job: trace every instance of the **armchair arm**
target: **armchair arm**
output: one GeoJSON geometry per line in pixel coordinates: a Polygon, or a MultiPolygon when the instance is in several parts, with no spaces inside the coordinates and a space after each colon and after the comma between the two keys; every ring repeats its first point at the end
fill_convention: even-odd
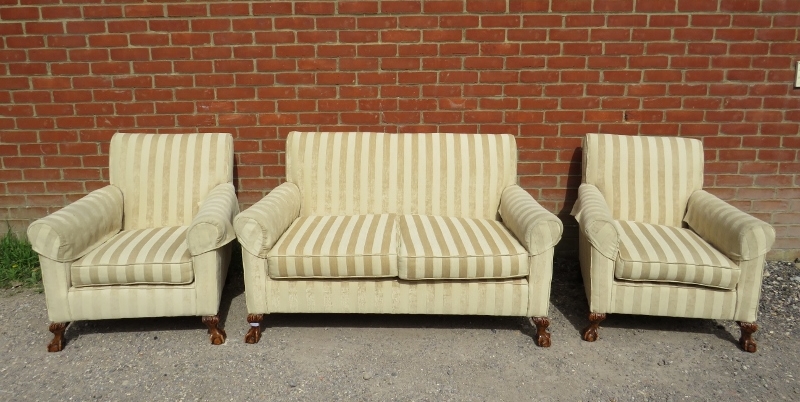
{"type": "Polygon", "coordinates": [[[603,196],[597,187],[591,184],[584,183],[579,186],[578,198],[571,213],[578,221],[580,230],[586,235],[589,242],[604,256],[612,260],[616,259],[619,246],[619,235],[617,230],[615,221],[607,204],[603,196]]]}
{"type": "Polygon", "coordinates": [[[516,184],[508,187],[502,191],[499,211],[504,223],[524,245],[530,255],[538,255],[554,247],[561,238],[563,231],[563,225],[559,218],[544,208],[526,191],[516,184]]]}
{"type": "Polygon", "coordinates": [[[192,221],[187,232],[187,241],[190,254],[196,256],[217,249],[235,239],[235,234],[232,223],[234,217],[239,211],[238,202],[233,185],[229,182],[218,185],[209,192],[192,221]]]}
{"type": "Polygon", "coordinates": [[[94,191],[54,213],[33,222],[27,229],[27,235],[34,251],[51,260],[59,262],[71,262],[83,256],[118,233],[122,229],[123,207],[123,196],[121,190],[114,186],[110,185],[94,191]]]}
{"type": "Polygon", "coordinates": [[[299,215],[301,201],[299,189],[295,184],[287,182],[275,188],[266,196],[251,207],[237,215],[234,221],[234,227],[242,247],[253,255],[264,258],[280,237],[299,215]]]}
{"type": "Polygon", "coordinates": [[[776,237],[775,230],[768,224],[738,209],[704,190],[697,190],[689,197],[687,213],[684,220],[695,232],[734,261],[748,261],[759,257],[765,254],[771,249],[776,237]]]}

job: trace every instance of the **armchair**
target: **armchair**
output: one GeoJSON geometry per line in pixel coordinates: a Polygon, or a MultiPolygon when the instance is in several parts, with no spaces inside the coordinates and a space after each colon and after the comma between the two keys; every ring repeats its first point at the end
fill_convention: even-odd
{"type": "Polygon", "coordinates": [[[669,137],[633,137],[613,135],[588,134],[583,141],[583,178],[577,201],[572,212],[580,227],[580,264],[590,308],[590,325],[582,331],[583,340],[592,342],[598,338],[598,326],[608,313],[614,313],[736,320],[741,328],[740,346],[746,351],[755,353],[757,346],[751,335],[757,330],[756,320],[764,260],[775,239],[775,232],[771,226],[733,207],[702,189],[703,173],[703,149],[699,140],[669,137]]]}
{"type": "Polygon", "coordinates": [[[70,321],[167,316],[202,316],[213,344],[223,344],[226,334],[218,325],[218,308],[230,257],[230,243],[235,237],[231,219],[238,213],[238,204],[232,183],[233,150],[230,134],[193,134],[167,135],[118,133],[113,136],[110,147],[110,184],[31,224],[28,229],[28,236],[34,250],[39,254],[51,331],[55,336],[48,346],[48,352],[63,350],[65,328],[70,321]]]}

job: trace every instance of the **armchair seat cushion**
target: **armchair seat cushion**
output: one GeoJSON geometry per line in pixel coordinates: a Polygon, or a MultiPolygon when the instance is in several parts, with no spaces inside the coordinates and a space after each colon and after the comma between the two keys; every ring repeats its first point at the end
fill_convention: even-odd
{"type": "Polygon", "coordinates": [[[737,265],[691,230],[669,226],[627,221],[617,221],[620,236],[619,255],[615,263],[615,277],[620,280],[659,282],[669,282],[725,289],[734,289],[738,283],[740,271],[737,265]]]}
{"type": "Polygon", "coordinates": [[[73,286],[78,287],[117,285],[152,284],[188,284],[193,282],[194,276],[191,257],[187,247],[186,236],[188,226],[167,227],[121,231],[106,242],[72,264],[70,273],[73,286]]]}
{"type": "Polygon", "coordinates": [[[399,220],[401,238],[399,252],[399,278],[411,280],[448,279],[459,280],[509,278],[521,277],[529,275],[528,253],[516,238],[498,221],[483,219],[421,215],[402,215],[399,220]]]}
{"type": "Polygon", "coordinates": [[[396,218],[394,214],[371,214],[367,215],[341,215],[307,216],[296,219],[267,255],[268,270],[270,278],[324,278],[397,277],[397,243],[396,218]]]}

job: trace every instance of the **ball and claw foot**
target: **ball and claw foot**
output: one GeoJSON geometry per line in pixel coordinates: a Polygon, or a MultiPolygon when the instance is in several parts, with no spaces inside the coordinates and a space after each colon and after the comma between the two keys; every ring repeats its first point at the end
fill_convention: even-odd
{"type": "Polygon", "coordinates": [[[210,335],[211,344],[216,345],[220,345],[225,343],[226,338],[226,334],[224,330],[218,327],[219,322],[219,318],[216,314],[212,316],[203,316],[202,321],[208,328],[208,332],[210,335]]]}
{"type": "Polygon", "coordinates": [[[245,336],[245,342],[249,344],[255,344],[259,342],[261,338],[262,333],[261,329],[260,324],[263,318],[263,314],[248,314],[247,319],[248,323],[250,324],[250,328],[245,336]]]}
{"type": "Polygon", "coordinates": [[[548,317],[530,317],[529,319],[531,324],[537,331],[535,338],[536,344],[541,347],[545,347],[546,348],[551,346],[551,334],[547,330],[550,323],[548,317]]]}
{"type": "Polygon", "coordinates": [[[741,336],[739,340],[740,347],[745,351],[751,353],[755,353],[757,350],[757,345],[755,341],[752,337],[752,334],[758,330],[758,325],[754,323],[749,323],[736,321],[740,327],[741,331],[741,336]]]}
{"type": "Polygon", "coordinates": [[[49,331],[55,335],[47,347],[48,352],[59,352],[63,350],[65,337],[64,338],[64,333],[68,324],[69,323],[58,323],[54,322],[49,325],[49,331]]]}
{"type": "Polygon", "coordinates": [[[589,316],[590,325],[583,329],[582,334],[582,339],[588,342],[593,342],[597,340],[599,336],[598,331],[599,324],[606,318],[606,313],[590,313],[589,316]]]}

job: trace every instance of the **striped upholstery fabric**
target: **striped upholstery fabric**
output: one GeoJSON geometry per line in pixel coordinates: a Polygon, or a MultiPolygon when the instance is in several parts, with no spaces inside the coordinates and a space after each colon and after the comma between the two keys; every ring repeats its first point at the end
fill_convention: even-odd
{"type": "Polygon", "coordinates": [[[190,284],[194,278],[191,259],[186,240],[187,226],[123,231],[101,246],[73,263],[71,267],[71,279],[73,287],[111,285],[150,284],[190,284]]]}
{"type": "Polygon", "coordinates": [[[688,200],[693,192],[702,188],[703,176],[703,153],[701,141],[693,139],[670,137],[638,137],[598,134],[587,134],[583,143],[583,182],[596,186],[604,197],[615,219],[677,227],[681,227],[688,200]]]}
{"type": "Polygon", "coordinates": [[[690,230],[661,225],[653,225],[637,222],[619,221],[620,235],[620,248],[619,257],[616,261],[615,275],[616,279],[639,281],[670,282],[706,286],[725,289],[735,289],[740,275],[739,267],[690,230]]]}
{"type": "Polygon", "coordinates": [[[400,134],[366,133],[305,133],[291,132],[287,141],[287,181],[297,185],[302,196],[300,216],[323,215],[355,215],[385,213],[435,215],[491,219],[496,219],[502,191],[507,187],[516,183],[517,152],[514,137],[509,135],[400,134]]]}
{"type": "Polygon", "coordinates": [[[685,221],[696,232],[735,261],[745,261],[755,259],[764,255],[771,249],[776,237],[775,230],[768,224],[743,212],[705,191],[697,191],[691,196],[685,221]]]}
{"type": "Polygon", "coordinates": [[[197,213],[189,226],[186,237],[189,250],[192,255],[198,255],[215,249],[234,240],[236,236],[233,226],[233,217],[240,211],[233,183],[224,183],[215,187],[208,195],[201,205],[197,213]]]}
{"type": "Polygon", "coordinates": [[[397,277],[397,236],[395,214],[380,214],[380,215],[332,216],[318,216],[300,217],[294,222],[267,255],[270,278],[328,278],[351,277],[397,277]]]}
{"type": "Polygon", "coordinates": [[[33,222],[27,229],[27,235],[34,251],[43,256],[55,261],[65,262],[72,261],[84,255],[106,241],[119,232],[122,226],[123,214],[123,196],[119,188],[112,186],[106,186],[91,193],[54,213],[33,222]]]}
{"type": "Polygon", "coordinates": [[[519,240],[531,255],[537,255],[552,249],[560,241],[563,230],[563,225],[560,219],[544,208],[526,191],[516,184],[508,187],[503,191],[499,211],[505,225],[519,240]]]}
{"type": "Polygon", "coordinates": [[[714,319],[733,319],[736,307],[737,292],[724,290],[698,287],[662,284],[642,283],[624,283],[616,282],[612,290],[614,303],[613,309],[614,313],[714,319]]]}
{"type": "Polygon", "coordinates": [[[399,275],[401,279],[419,280],[424,279],[462,279],[507,278],[526,276],[529,272],[527,252],[502,224],[492,220],[421,215],[404,215],[399,218],[400,224],[399,275]]]}
{"type": "Polygon", "coordinates": [[[118,133],[112,137],[110,149],[110,183],[120,188],[124,196],[124,229],[129,230],[169,226],[185,226],[190,224],[198,209],[210,191],[219,184],[232,182],[233,158],[233,143],[231,134],[132,134],[118,133]]]}
{"type": "Polygon", "coordinates": [[[578,196],[571,213],[578,222],[581,232],[593,248],[597,250],[607,258],[612,260],[616,259],[619,247],[619,232],[618,225],[599,190],[593,185],[584,183],[579,186],[578,196]]]}
{"type": "Polygon", "coordinates": [[[274,189],[265,197],[252,206],[236,216],[234,220],[234,226],[239,241],[244,249],[261,258],[266,258],[267,254],[282,235],[299,215],[300,205],[300,191],[294,183],[283,183],[274,189]]]}
{"type": "Polygon", "coordinates": [[[274,313],[369,313],[479,315],[512,316],[525,316],[527,312],[528,283],[525,278],[504,280],[486,281],[400,281],[395,279],[325,280],[266,280],[267,312],[274,313]]]}

